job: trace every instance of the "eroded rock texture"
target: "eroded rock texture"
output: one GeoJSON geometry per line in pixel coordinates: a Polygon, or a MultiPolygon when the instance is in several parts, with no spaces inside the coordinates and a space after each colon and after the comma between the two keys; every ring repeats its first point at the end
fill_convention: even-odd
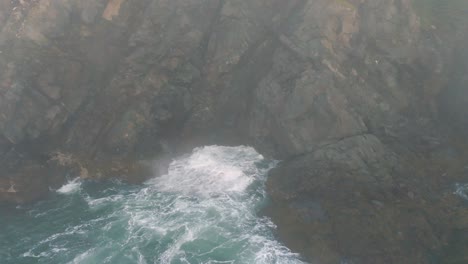
{"type": "MultiPolygon", "coordinates": [[[[272,173],[268,186],[274,202],[268,211],[278,225],[279,233],[288,244],[312,261],[323,263],[428,263],[444,258],[446,245],[452,243],[454,230],[467,233],[466,209],[452,193],[453,183],[467,177],[463,167],[466,140],[462,136],[467,127],[467,25],[460,21],[453,25],[441,24],[424,16],[410,0],[170,0],[0,0],[0,201],[28,202],[46,194],[49,188],[62,183],[66,173],[83,177],[120,177],[137,182],[151,174],[144,160],[159,159],[162,169],[169,156],[202,144],[250,144],[266,155],[284,160],[272,173]]],[[[460,251],[451,255],[463,262],[468,257],[460,251]]]]}

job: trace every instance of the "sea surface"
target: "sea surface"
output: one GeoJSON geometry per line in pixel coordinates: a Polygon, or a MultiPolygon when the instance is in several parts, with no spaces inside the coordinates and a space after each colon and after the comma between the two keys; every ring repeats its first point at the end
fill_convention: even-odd
{"type": "Polygon", "coordinates": [[[298,255],[293,253],[274,238],[275,225],[266,217],[259,216],[259,212],[267,202],[264,184],[268,170],[275,166],[275,162],[265,159],[252,148],[243,146],[237,147],[206,146],[173,161],[167,174],[150,180],[141,185],[129,185],[118,181],[98,182],[73,179],[57,190],[53,190],[49,198],[36,204],[7,209],[0,209],[0,264],[45,263],[49,264],[60,263],[159,263],[164,264],[203,263],[212,264],[219,263],[272,264],[303,263],[298,255]]]}

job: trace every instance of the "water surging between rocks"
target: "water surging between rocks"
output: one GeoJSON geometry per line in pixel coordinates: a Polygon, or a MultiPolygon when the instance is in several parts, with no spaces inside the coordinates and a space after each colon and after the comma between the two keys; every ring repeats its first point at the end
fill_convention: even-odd
{"type": "Polygon", "coordinates": [[[100,183],[72,181],[58,190],[54,197],[29,208],[19,208],[0,220],[0,225],[7,228],[0,235],[0,258],[9,263],[110,263],[266,263],[302,263],[298,256],[275,240],[272,233],[274,226],[269,219],[256,215],[267,200],[264,188],[267,172],[276,162],[266,160],[251,147],[235,147],[209,146],[196,149],[190,154],[173,161],[167,174],[149,181],[143,186],[131,186],[120,183],[100,183]]]}

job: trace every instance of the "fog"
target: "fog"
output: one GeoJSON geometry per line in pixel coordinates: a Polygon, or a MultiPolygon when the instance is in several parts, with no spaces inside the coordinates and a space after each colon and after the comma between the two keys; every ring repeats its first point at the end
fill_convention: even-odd
{"type": "Polygon", "coordinates": [[[467,171],[468,159],[468,0],[37,0],[0,0],[0,227],[0,250],[0,263],[256,263],[468,263],[467,171]],[[164,180],[172,186],[168,191],[156,183],[164,180]]]}

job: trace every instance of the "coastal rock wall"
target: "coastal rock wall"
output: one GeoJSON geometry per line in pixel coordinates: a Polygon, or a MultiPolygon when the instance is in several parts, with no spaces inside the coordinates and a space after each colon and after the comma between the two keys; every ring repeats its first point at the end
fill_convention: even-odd
{"type": "Polygon", "coordinates": [[[287,156],[306,152],[323,143],[366,132],[377,127],[393,126],[412,113],[430,118],[438,111],[434,101],[443,85],[446,61],[442,56],[449,47],[427,38],[409,1],[250,1],[197,1],[189,3],[174,1],[59,1],[2,1],[1,66],[2,93],[1,102],[2,118],[0,124],[2,141],[11,146],[32,141],[54,142],[70,151],[84,155],[126,155],[136,149],[143,134],[160,135],[167,129],[189,137],[212,138],[216,141],[230,133],[241,141],[249,141],[275,156],[287,156]],[[424,76],[442,75],[436,88],[427,88],[424,76]]]}
{"type": "MultiPolygon", "coordinates": [[[[351,245],[356,235],[345,230],[361,230],[366,226],[358,224],[337,230],[341,218],[365,219],[364,213],[384,207],[387,214],[376,214],[396,222],[411,219],[413,215],[389,213],[400,209],[393,201],[402,195],[415,201],[410,209],[426,215],[422,233],[440,230],[439,238],[448,234],[450,222],[445,218],[435,227],[427,223],[437,208],[450,207],[455,216],[459,209],[455,199],[425,207],[431,190],[439,186],[447,186],[462,177],[465,139],[452,134],[452,127],[466,128],[466,67],[466,24],[459,22],[449,31],[447,25],[419,10],[415,0],[195,0],[79,0],[0,0],[0,169],[0,202],[24,202],[33,201],[46,194],[49,188],[61,184],[66,175],[97,178],[118,177],[137,182],[151,175],[144,161],[158,159],[162,171],[170,157],[193,147],[206,144],[247,144],[255,146],[262,154],[284,160],[273,173],[268,186],[275,202],[270,212],[283,235],[290,225],[307,229],[306,236],[320,230],[331,231],[314,237],[304,237],[304,243],[288,242],[305,255],[327,263],[347,257],[377,263],[417,263],[425,258],[427,246],[440,250],[445,240],[417,236],[417,257],[411,258],[398,245],[399,237],[378,238],[380,225],[373,226],[361,244],[351,245]],[[354,212],[340,214],[353,198],[357,201],[354,212]],[[303,206],[295,197],[313,197],[309,205],[303,206]],[[325,191],[332,186],[343,195],[336,198],[325,191]],[[313,219],[303,226],[302,209],[313,219]],[[284,208],[294,211],[289,218],[281,218],[284,208]],[[318,247],[325,236],[339,236],[318,247]],[[430,185],[420,184],[426,179],[417,175],[429,175],[430,185]],[[454,172],[440,180],[448,166],[454,172]],[[392,252],[399,252],[394,259],[388,259],[392,252]],[[431,245],[420,246],[423,240],[430,241],[431,245]],[[326,221],[324,226],[313,221],[326,221]]],[[[389,233],[398,234],[398,225],[390,225],[389,233]]]]}

